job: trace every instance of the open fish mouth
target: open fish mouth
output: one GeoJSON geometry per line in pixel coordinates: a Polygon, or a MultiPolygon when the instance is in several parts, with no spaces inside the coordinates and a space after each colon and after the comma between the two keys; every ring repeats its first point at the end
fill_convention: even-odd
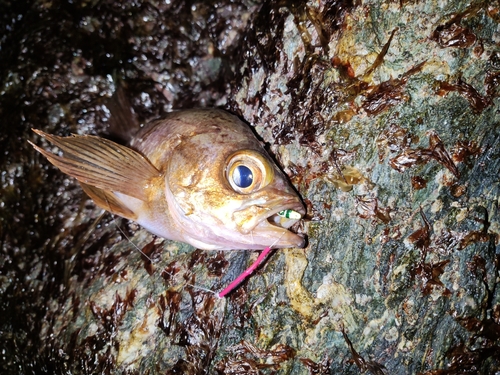
{"type": "Polygon", "coordinates": [[[264,218],[260,222],[255,229],[267,232],[269,236],[276,238],[276,242],[274,247],[278,248],[293,247],[305,247],[306,241],[304,237],[289,230],[291,227],[302,219],[305,214],[305,208],[299,203],[294,204],[282,205],[275,208],[264,218]]]}
{"type": "Polygon", "coordinates": [[[248,237],[251,244],[256,246],[251,248],[259,249],[262,246],[271,246],[275,248],[300,247],[304,247],[306,242],[304,237],[291,231],[290,228],[295,224],[302,219],[306,212],[302,203],[294,197],[292,198],[279,198],[272,201],[263,202],[259,201],[248,202],[249,204],[242,210],[233,212],[232,219],[238,226],[241,233],[248,237]]]}
{"type": "Polygon", "coordinates": [[[270,224],[275,225],[282,228],[288,229],[301,220],[303,215],[299,212],[289,208],[278,211],[278,212],[273,214],[266,219],[270,224]]]}

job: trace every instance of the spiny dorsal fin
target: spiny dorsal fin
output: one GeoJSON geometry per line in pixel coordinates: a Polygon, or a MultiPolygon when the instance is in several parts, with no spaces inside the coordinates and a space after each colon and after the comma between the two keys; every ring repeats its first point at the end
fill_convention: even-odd
{"type": "Polygon", "coordinates": [[[33,128],[34,132],[43,137],[63,151],[62,157],[42,149],[30,142],[33,147],[63,172],[75,178],[82,183],[107,191],[116,191],[144,201],[147,200],[146,188],[154,178],[159,177],[161,174],[147,159],[137,152],[129,148],[103,138],[95,136],[85,136],[75,135],[68,137],[61,137],[48,134],[33,128]]]}

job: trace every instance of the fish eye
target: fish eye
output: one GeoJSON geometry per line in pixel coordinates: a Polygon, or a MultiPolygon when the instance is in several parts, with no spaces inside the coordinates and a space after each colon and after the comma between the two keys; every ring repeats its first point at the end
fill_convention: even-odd
{"type": "Polygon", "coordinates": [[[261,154],[252,150],[244,150],[234,154],[229,158],[226,169],[226,177],[233,190],[239,193],[248,194],[258,190],[264,187],[270,183],[274,175],[274,171],[270,162],[261,154]]]}
{"type": "Polygon", "coordinates": [[[229,177],[232,178],[235,185],[241,188],[247,188],[251,186],[253,182],[253,174],[251,170],[251,169],[244,165],[238,165],[234,170],[233,174],[229,177]]]}

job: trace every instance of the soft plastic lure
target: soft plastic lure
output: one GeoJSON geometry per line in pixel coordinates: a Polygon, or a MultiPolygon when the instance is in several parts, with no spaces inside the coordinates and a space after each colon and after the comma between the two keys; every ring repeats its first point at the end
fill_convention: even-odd
{"type": "MultiPolygon", "coordinates": [[[[267,256],[271,251],[274,244],[273,244],[262,251],[255,262],[238,276],[238,277],[225,288],[220,292],[216,295],[220,298],[223,298],[229,293],[237,287],[242,282],[248,277],[252,274],[259,265],[263,263],[267,256]]],[[[279,211],[278,215],[290,219],[300,219],[301,217],[300,213],[297,212],[290,209],[279,211]]],[[[277,241],[281,240],[278,237],[277,241]]]]}
{"type": "Polygon", "coordinates": [[[271,252],[271,247],[266,247],[260,254],[256,261],[249,267],[244,271],[232,282],[225,288],[220,292],[216,295],[220,298],[223,298],[234,289],[249,276],[253,273],[258,266],[263,263],[267,256],[271,252]]]}

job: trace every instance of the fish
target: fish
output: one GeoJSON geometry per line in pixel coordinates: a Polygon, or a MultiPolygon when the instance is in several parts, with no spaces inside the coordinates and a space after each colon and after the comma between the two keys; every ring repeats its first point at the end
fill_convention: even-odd
{"type": "Polygon", "coordinates": [[[46,150],[29,141],[33,147],[62,172],[76,179],[89,197],[101,208],[117,215],[136,222],[153,234],[170,240],[183,242],[203,250],[234,250],[238,249],[261,250],[271,246],[275,248],[305,247],[306,238],[289,229],[307,213],[300,197],[249,126],[237,117],[223,110],[210,108],[173,111],[163,118],[151,122],[140,129],[127,146],[93,135],[73,135],[66,137],[49,134],[37,129],[33,131],[59,149],[59,152],[46,150]]]}

